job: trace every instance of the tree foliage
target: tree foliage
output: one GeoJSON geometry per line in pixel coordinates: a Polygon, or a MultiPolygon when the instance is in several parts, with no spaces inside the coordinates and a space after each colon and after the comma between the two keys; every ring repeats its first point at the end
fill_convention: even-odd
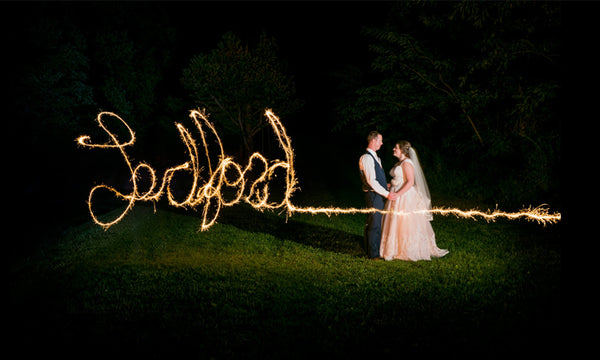
{"type": "Polygon", "coordinates": [[[13,91],[17,91],[15,106],[20,116],[28,120],[35,121],[35,125],[28,126],[30,138],[33,142],[39,141],[42,136],[55,135],[71,128],[82,119],[82,112],[95,105],[92,88],[89,77],[90,61],[86,53],[89,44],[83,33],[77,28],[68,24],[62,24],[56,19],[49,20],[37,23],[28,30],[28,42],[23,45],[25,53],[29,55],[21,65],[23,70],[13,91]]]}
{"type": "MultiPolygon", "coordinates": [[[[547,191],[556,183],[554,173],[560,145],[555,105],[559,91],[560,6],[556,4],[501,2],[401,2],[395,6],[386,26],[365,28],[364,33],[371,41],[370,49],[375,56],[372,65],[375,81],[364,83],[352,94],[351,100],[340,105],[338,128],[351,126],[362,133],[375,126],[387,134],[411,139],[415,143],[425,145],[438,161],[457,169],[462,168],[475,177],[493,181],[494,185],[485,190],[488,198],[512,200],[530,189],[532,193],[547,191]]],[[[472,188],[473,180],[465,177],[465,187],[472,188]]]]}
{"type": "Polygon", "coordinates": [[[127,119],[138,131],[144,128],[145,122],[155,109],[156,101],[155,94],[157,85],[161,77],[161,70],[153,56],[148,56],[147,52],[152,50],[144,49],[134,42],[126,31],[100,32],[96,37],[97,48],[95,57],[98,62],[100,84],[98,84],[98,94],[104,104],[122,117],[127,119]]]}
{"type": "Polygon", "coordinates": [[[264,118],[264,110],[271,107],[277,115],[283,117],[297,110],[301,104],[295,96],[295,87],[292,76],[286,74],[284,67],[278,58],[275,39],[262,34],[255,49],[242,44],[240,39],[232,33],[226,33],[213,51],[193,56],[189,66],[183,72],[182,83],[192,94],[193,99],[197,106],[207,109],[211,116],[211,120],[230,133],[238,135],[243,145],[243,151],[248,154],[254,150],[254,138],[267,124],[264,118]]]}
{"type": "Polygon", "coordinates": [[[22,64],[16,69],[22,69],[22,74],[18,74],[16,104],[21,116],[31,124],[35,131],[44,134],[52,131],[71,139],[77,132],[76,128],[80,123],[89,121],[98,109],[113,111],[124,117],[140,133],[147,128],[151,118],[162,105],[158,93],[159,82],[163,80],[165,71],[169,64],[172,43],[171,28],[164,26],[159,30],[153,28],[161,22],[145,16],[132,19],[127,19],[127,10],[120,7],[97,8],[103,11],[96,15],[103,21],[88,23],[83,10],[80,17],[74,18],[64,8],[34,7],[31,16],[34,20],[24,37],[22,64]],[[48,11],[52,16],[40,16],[48,11]]]}

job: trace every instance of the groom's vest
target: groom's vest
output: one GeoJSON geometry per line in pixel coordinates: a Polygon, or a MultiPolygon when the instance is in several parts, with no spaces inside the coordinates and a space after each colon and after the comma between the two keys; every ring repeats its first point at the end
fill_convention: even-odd
{"type": "MultiPolygon", "coordinates": [[[[373,159],[375,170],[375,179],[384,189],[387,188],[387,181],[385,173],[382,167],[377,160],[368,150],[365,154],[371,156],[373,159]]],[[[361,176],[363,187],[363,191],[367,192],[373,190],[366,180],[365,174],[361,170],[361,176]]]]}

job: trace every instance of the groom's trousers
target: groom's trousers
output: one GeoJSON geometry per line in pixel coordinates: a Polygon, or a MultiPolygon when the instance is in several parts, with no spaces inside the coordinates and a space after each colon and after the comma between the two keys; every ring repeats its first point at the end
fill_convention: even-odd
{"type": "MultiPolygon", "coordinates": [[[[382,214],[379,212],[373,212],[368,214],[365,229],[365,241],[364,246],[366,251],[370,258],[380,257],[380,249],[382,226],[382,214]]],[[[373,208],[383,210],[384,206],[384,198],[380,195],[373,191],[368,191],[365,193],[366,197],[367,208],[373,208]]]]}

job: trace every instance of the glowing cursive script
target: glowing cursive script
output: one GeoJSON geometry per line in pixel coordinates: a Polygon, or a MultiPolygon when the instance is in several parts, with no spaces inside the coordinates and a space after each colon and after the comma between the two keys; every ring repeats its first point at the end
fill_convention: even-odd
{"type": "Polygon", "coordinates": [[[90,137],[86,135],[81,136],[76,140],[79,145],[86,147],[119,150],[129,170],[131,176],[132,190],[130,194],[124,194],[107,185],[97,185],[91,189],[88,199],[88,208],[95,223],[107,228],[119,222],[133,207],[137,201],[157,201],[166,193],[169,204],[178,207],[202,207],[201,230],[206,230],[215,223],[222,206],[231,206],[243,200],[257,209],[271,209],[287,207],[288,211],[293,208],[290,202],[291,193],[295,190],[296,180],[293,165],[294,161],[291,141],[279,119],[268,109],[265,114],[285,154],[285,160],[269,161],[258,152],[251,155],[247,165],[243,168],[224,153],[222,143],[214,127],[209,121],[205,111],[195,110],[190,112],[190,117],[200,135],[206,158],[208,174],[203,174],[198,146],[191,132],[182,124],[176,123],[179,134],[187,149],[190,160],[170,168],[165,171],[159,186],[155,170],[148,164],[141,162],[134,168],[125,149],[135,143],[135,134],[126,122],[116,114],[109,112],[100,112],[96,119],[99,125],[109,136],[111,142],[104,144],[92,143],[90,137]],[[99,189],[106,189],[128,202],[127,206],[119,216],[112,221],[104,222],[97,217],[92,208],[93,198],[99,189]],[[182,201],[176,200],[171,187],[171,181],[177,172],[192,172],[193,182],[186,198],[182,201]],[[286,172],[286,186],[283,199],[279,203],[269,202],[269,182],[279,168],[286,172]],[[122,143],[104,122],[104,117],[111,117],[120,121],[126,128],[129,134],[129,140],[122,143]],[[212,164],[209,154],[207,139],[210,135],[215,137],[220,151],[218,164],[212,164]],[[144,169],[150,176],[151,187],[143,193],[140,189],[139,180],[144,169]],[[264,169],[251,183],[247,185],[246,173],[260,165],[264,169]],[[226,199],[223,193],[224,186],[236,188],[236,192],[232,199],[226,199]],[[203,175],[207,175],[206,181],[202,184],[203,175]]]}

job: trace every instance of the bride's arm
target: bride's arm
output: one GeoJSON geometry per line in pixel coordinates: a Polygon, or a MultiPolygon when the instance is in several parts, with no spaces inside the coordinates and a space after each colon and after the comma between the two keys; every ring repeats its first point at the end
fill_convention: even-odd
{"type": "Polygon", "coordinates": [[[401,165],[406,178],[406,180],[400,189],[396,194],[399,196],[403,195],[406,192],[414,185],[414,171],[413,167],[408,161],[404,161],[401,165]]]}

